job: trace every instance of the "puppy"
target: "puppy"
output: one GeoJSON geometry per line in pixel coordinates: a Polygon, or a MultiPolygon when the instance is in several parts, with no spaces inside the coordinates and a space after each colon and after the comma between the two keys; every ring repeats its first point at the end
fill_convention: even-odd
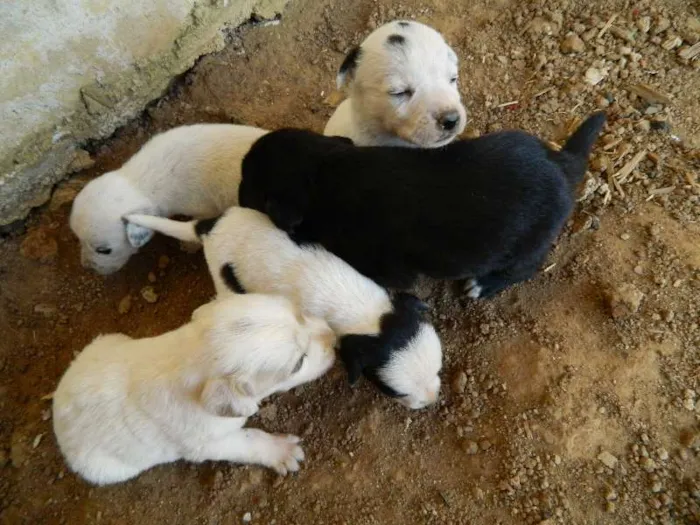
{"type": "Polygon", "coordinates": [[[433,403],[437,398],[440,386],[439,373],[442,361],[441,344],[433,326],[424,319],[424,311],[428,307],[412,295],[400,294],[391,299],[385,290],[334,255],[319,246],[298,246],[282,231],[275,227],[267,216],[255,210],[233,207],[219,219],[179,222],[163,218],[129,214],[125,219],[130,223],[164,233],[184,241],[203,243],[205,255],[218,295],[250,292],[283,295],[292,300],[307,315],[323,318],[340,337],[339,352],[348,370],[349,378],[352,384],[363,374],[385,394],[414,409],[433,403]]]}
{"type": "Polygon", "coordinates": [[[156,465],[183,459],[196,462],[218,460],[265,465],[281,474],[297,470],[304,456],[297,437],[289,435],[271,435],[259,430],[244,428],[246,420],[239,412],[242,407],[248,416],[257,410],[257,402],[270,395],[316,379],[330,368],[334,360],[334,334],[324,321],[302,316],[286,298],[258,295],[228,297],[199,307],[190,323],[160,336],[135,340],[121,333],[99,336],[74,360],[59,383],[53,398],[53,424],[59,447],[71,469],[91,483],[102,485],[127,480],[156,465]]]}
{"type": "Polygon", "coordinates": [[[343,61],[337,76],[337,85],[347,93],[349,97],[335,110],[323,133],[328,136],[346,136],[359,145],[389,145],[434,148],[447,144],[463,131],[466,123],[466,111],[461,102],[457,85],[458,75],[458,57],[439,33],[430,27],[414,21],[394,21],[380,27],[370,34],[361,45],[352,49],[343,61]]]}
{"type": "Polygon", "coordinates": [[[260,138],[243,160],[239,197],[240,205],[266,212],[277,226],[286,231],[299,243],[319,243],[355,267],[359,272],[388,287],[409,288],[420,273],[436,279],[471,279],[470,297],[490,297],[506,287],[533,277],[573,208],[575,188],[585,173],[588,156],[606,118],[602,112],[588,118],[557,153],[537,138],[519,131],[506,131],[451,144],[439,149],[418,149],[387,147],[354,147],[341,140],[301,130],[280,130],[260,138]]]}
{"type": "Polygon", "coordinates": [[[240,166],[242,158],[256,139],[267,131],[251,127],[223,124],[200,124],[176,128],[155,136],[135,155],[118,170],[104,174],[88,183],[75,199],[70,219],[71,228],[80,241],[82,265],[103,274],[110,274],[120,269],[136,251],[151,239],[153,233],[141,227],[125,225],[121,218],[128,213],[144,213],[166,216],[180,214],[196,217],[212,217],[237,204],[237,191],[240,180],[240,166]]]}

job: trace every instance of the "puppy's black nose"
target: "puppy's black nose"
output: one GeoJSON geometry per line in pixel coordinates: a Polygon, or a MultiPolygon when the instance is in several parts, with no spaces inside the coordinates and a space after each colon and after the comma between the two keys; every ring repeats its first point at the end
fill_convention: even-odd
{"type": "Polygon", "coordinates": [[[441,115],[439,119],[439,123],[442,128],[447,131],[451,131],[459,124],[460,118],[459,112],[455,111],[451,111],[441,115]]]}

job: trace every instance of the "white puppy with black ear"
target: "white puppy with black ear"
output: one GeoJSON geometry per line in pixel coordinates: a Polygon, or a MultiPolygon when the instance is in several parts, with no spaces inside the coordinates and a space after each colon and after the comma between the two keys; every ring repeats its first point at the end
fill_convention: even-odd
{"type": "Polygon", "coordinates": [[[335,110],[324,131],[325,136],[346,136],[359,146],[388,145],[433,148],[447,144],[463,131],[466,123],[466,111],[461,101],[457,84],[458,76],[458,57],[438,32],[426,25],[413,21],[393,21],[380,27],[370,34],[361,45],[352,49],[345,58],[337,76],[337,86],[346,92],[348,98],[335,110]]]}
{"type": "Polygon", "coordinates": [[[281,474],[297,470],[304,456],[297,437],[289,435],[272,435],[256,429],[243,428],[247,418],[239,416],[242,409],[248,415],[256,411],[258,402],[273,393],[287,390],[320,377],[333,365],[335,336],[324,320],[303,317],[290,301],[281,296],[235,295],[206,304],[195,312],[190,323],[160,336],[135,340],[121,333],[99,336],[74,360],[60,381],[53,398],[53,424],[59,447],[71,469],[90,482],[101,485],[127,480],[156,465],[183,459],[196,462],[216,460],[265,465],[281,474]]]}
{"type": "Polygon", "coordinates": [[[353,384],[363,374],[382,392],[410,408],[419,409],[435,402],[439,394],[442,359],[441,343],[433,326],[423,317],[427,306],[413,296],[401,293],[391,299],[386,290],[322,247],[297,245],[285,232],[276,228],[267,215],[251,209],[233,207],[220,218],[183,222],[143,215],[128,215],[127,221],[188,242],[202,242],[206,259],[219,296],[246,292],[276,294],[288,297],[307,315],[325,319],[339,337],[339,350],[353,384]]]}
{"type": "Polygon", "coordinates": [[[70,227],[81,242],[81,263],[101,274],[110,274],[120,269],[134,253],[151,239],[153,231],[123,223],[122,218],[127,213],[144,213],[163,216],[180,214],[195,217],[211,217],[238,203],[238,188],[241,178],[241,162],[253,143],[268,131],[259,128],[225,124],[199,124],[175,128],[155,136],[118,170],[104,174],[88,183],[78,195],[73,204],[70,220],[70,227]]]}

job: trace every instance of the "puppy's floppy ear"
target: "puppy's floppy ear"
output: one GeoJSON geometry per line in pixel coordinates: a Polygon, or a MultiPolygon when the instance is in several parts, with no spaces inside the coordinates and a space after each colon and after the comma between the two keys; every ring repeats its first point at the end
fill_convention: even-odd
{"type": "Polygon", "coordinates": [[[362,48],[357,46],[351,49],[346,56],[339,69],[336,80],[338,89],[342,90],[348,87],[354,79],[357,67],[362,54],[362,48]]]}
{"type": "Polygon", "coordinates": [[[337,135],[333,135],[326,138],[336,141],[338,144],[349,145],[355,146],[354,142],[350,138],[342,136],[337,135]]]}
{"type": "Polygon", "coordinates": [[[236,382],[231,378],[215,378],[207,381],[204,386],[200,395],[200,403],[205,410],[215,415],[223,417],[247,417],[252,415],[257,412],[258,408],[257,401],[252,397],[253,391],[250,385],[246,382],[236,382]]]}
{"type": "Polygon", "coordinates": [[[150,229],[135,224],[129,221],[126,218],[122,218],[125,225],[126,235],[129,242],[134,248],[139,248],[146,244],[154,236],[154,231],[150,229]]]}
{"type": "Polygon", "coordinates": [[[300,225],[303,220],[304,207],[303,203],[297,200],[292,196],[278,198],[270,197],[266,200],[264,213],[269,216],[275,226],[284,231],[291,233],[296,227],[300,225]]]}
{"type": "Polygon", "coordinates": [[[339,350],[339,354],[347,370],[349,383],[353,385],[358,381],[369,361],[371,354],[376,351],[378,343],[376,336],[364,335],[347,335],[340,338],[339,350]]]}
{"type": "Polygon", "coordinates": [[[398,307],[417,312],[422,315],[430,311],[430,306],[425,302],[413,295],[405,292],[400,292],[395,295],[394,304],[398,307]]]}

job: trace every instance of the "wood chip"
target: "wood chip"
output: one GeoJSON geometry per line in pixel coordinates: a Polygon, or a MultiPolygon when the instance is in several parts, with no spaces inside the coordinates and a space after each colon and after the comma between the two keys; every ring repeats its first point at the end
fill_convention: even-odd
{"type": "Polygon", "coordinates": [[[646,84],[641,83],[628,86],[627,90],[639,96],[648,102],[653,103],[671,104],[672,102],[669,96],[646,84]]]}
{"type": "Polygon", "coordinates": [[[692,46],[684,48],[678,51],[678,55],[683,59],[688,60],[692,59],[700,53],[700,41],[692,46]]]}
{"type": "Polygon", "coordinates": [[[671,193],[677,187],[674,185],[666,187],[662,188],[654,189],[649,190],[649,194],[655,196],[661,195],[665,195],[671,193]]]}
{"type": "Polygon", "coordinates": [[[603,151],[608,151],[614,148],[622,142],[622,138],[619,138],[610,143],[603,146],[603,151]]]}
{"type": "Polygon", "coordinates": [[[560,151],[562,148],[563,147],[559,144],[555,142],[551,141],[547,141],[547,145],[552,149],[555,151],[560,151]]]}
{"type": "Polygon", "coordinates": [[[645,158],[647,154],[647,150],[643,150],[639,152],[629,161],[617,172],[612,176],[614,182],[624,183],[632,172],[636,169],[639,163],[645,158]]]}
{"type": "Polygon", "coordinates": [[[610,27],[610,32],[617,37],[629,43],[635,43],[634,35],[631,31],[620,28],[616,26],[610,27]]]}
{"type": "Polygon", "coordinates": [[[519,101],[515,100],[513,101],[511,101],[500,104],[495,107],[499,108],[502,108],[512,106],[519,104],[519,101]]]}
{"type": "Polygon", "coordinates": [[[548,273],[549,272],[556,267],[557,263],[552,263],[543,270],[544,273],[548,273]]]}
{"type": "Polygon", "coordinates": [[[609,30],[616,18],[617,18],[618,14],[613,14],[600,31],[597,36],[598,40],[599,39],[609,30]]]}
{"type": "Polygon", "coordinates": [[[47,401],[52,400],[54,396],[54,392],[51,393],[46,395],[45,395],[40,398],[41,401],[47,401]]]}
{"type": "Polygon", "coordinates": [[[551,86],[533,95],[533,99],[537,98],[553,90],[555,86],[551,86]]]}

